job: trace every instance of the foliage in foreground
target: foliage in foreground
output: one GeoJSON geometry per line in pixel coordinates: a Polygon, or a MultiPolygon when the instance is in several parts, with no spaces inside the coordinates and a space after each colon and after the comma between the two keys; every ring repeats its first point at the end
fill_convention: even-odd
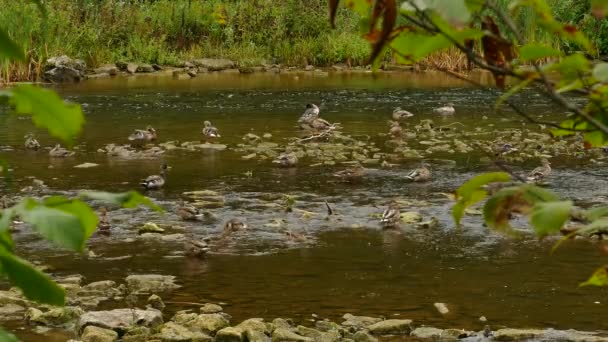
{"type": "MultiPolygon", "coordinates": [[[[601,147],[608,144],[608,63],[591,63],[586,56],[597,56],[597,39],[591,39],[571,21],[563,23],[554,16],[562,2],[555,0],[515,0],[508,2],[493,0],[408,0],[401,3],[396,0],[348,0],[345,4],[361,16],[362,34],[371,41],[372,49],[370,60],[376,67],[383,54],[390,53],[402,64],[417,63],[434,53],[455,47],[465,55],[469,63],[492,73],[497,88],[507,90],[501,93],[496,104],[497,109],[507,106],[527,121],[549,127],[549,133],[556,137],[579,134],[587,148],[601,147]],[[570,113],[562,122],[542,122],[529,115],[510,99],[514,94],[529,88],[544,95],[570,113]],[[554,37],[562,43],[572,47],[567,53],[550,42],[534,41],[513,18],[519,18],[523,12],[535,23],[534,32],[554,37]],[[572,102],[572,96],[578,97],[582,101],[572,102]]],[[[573,202],[561,200],[553,193],[535,185],[526,184],[517,176],[502,172],[478,175],[457,189],[453,215],[455,222],[459,224],[467,208],[485,199],[483,218],[488,227],[512,236],[520,235],[510,225],[511,218],[517,215],[527,216],[531,227],[539,237],[558,233],[570,219],[586,223],[560,240],[553,249],[575,234],[588,235],[608,230],[608,206],[583,210],[574,206],[573,202]],[[512,175],[520,181],[489,195],[486,187],[492,183],[511,181],[512,175]]],[[[604,0],[582,1],[587,15],[604,22],[608,12],[608,1],[604,0]]],[[[600,267],[584,285],[608,285],[608,270],[600,267]]],[[[330,0],[330,20],[333,20],[340,1],[330,0]]],[[[447,73],[475,84],[473,80],[445,69],[447,73]]],[[[577,12],[581,7],[571,9],[577,12]]]]}

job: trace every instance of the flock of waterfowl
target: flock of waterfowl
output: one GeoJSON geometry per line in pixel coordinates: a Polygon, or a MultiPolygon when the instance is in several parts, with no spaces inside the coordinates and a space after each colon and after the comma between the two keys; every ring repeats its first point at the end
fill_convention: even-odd
{"type": "MultiPolygon", "coordinates": [[[[314,104],[307,104],[304,112],[297,121],[300,129],[321,136],[339,128],[339,124],[329,122],[320,117],[320,108],[314,104]]],[[[157,139],[157,133],[155,129],[149,126],[145,129],[135,130],[128,138],[133,147],[141,147],[153,142],[157,139]]],[[[399,203],[392,201],[383,212],[380,221],[381,227],[393,227],[398,225],[401,219],[399,203]]],[[[150,176],[142,180],[140,184],[146,190],[160,189],[166,184],[167,172],[170,168],[166,163],[162,163],[159,174],[150,176]]],[[[414,114],[398,107],[393,111],[390,123],[389,135],[396,137],[402,136],[402,129],[400,123],[414,116],[414,114]]],[[[365,175],[366,169],[363,165],[357,163],[332,175],[346,182],[353,182],[365,175]]],[[[197,221],[202,219],[203,213],[197,208],[183,201],[176,209],[176,213],[184,221],[197,221]]],[[[422,162],[420,166],[407,174],[404,178],[413,182],[426,182],[432,179],[431,169],[429,164],[422,162]]],[[[530,182],[540,182],[551,173],[550,162],[546,159],[541,159],[543,165],[531,171],[525,178],[530,182]]],[[[209,121],[205,121],[201,133],[205,143],[212,143],[221,137],[218,128],[214,127],[209,121]]],[[[298,158],[294,152],[280,154],[273,162],[281,167],[290,168],[295,167],[298,163],[298,158]]],[[[222,238],[247,227],[245,223],[237,219],[231,219],[225,223],[222,238]]],[[[65,149],[58,144],[49,151],[50,157],[61,158],[72,156],[75,152],[65,149]]],[[[206,241],[194,241],[188,248],[188,255],[197,255],[206,250],[206,241]]],[[[106,234],[110,229],[110,224],[106,210],[102,209],[100,213],[99,231],[106,234]]],[[[32,134],[28,134],[25,138],[25,145],[27,149],[38,150],[41,146],[32,134]]],[[[451,115],[455,113],[454,105],[450,103],[444,106],[434,109],[433,112],[443,115],[451,115]]],[[[502,154],[510,152],[509,145],[500,146],[502,154]]]]}

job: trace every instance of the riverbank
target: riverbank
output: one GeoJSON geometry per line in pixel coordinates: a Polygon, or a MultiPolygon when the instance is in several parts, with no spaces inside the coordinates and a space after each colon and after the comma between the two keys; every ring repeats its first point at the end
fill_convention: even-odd
{"type": "MultiPolygon", "coordinates": [[[[360,316],[347,313],[341,316],[339,323],[313,313],[304,321],[296,322],[288,318],[275,318],[268,321],[261,317],[245,319],[236,325],[229,310],[223,310],[227,303],[211,303],[181,302],[182,309],[177,311],[168,309],[174,302],[165,303],[162,298],[168,292],[179,291],[180,286],[174,276],[145,274],[127,276],[122,284],[108,279],[84,284],[84,276],[74,275],[56,279],[67,292],[67,305],[63,307],[40,306],[25,299],[17,288],[0,292],[0,319],[16,330],[23,340],[45,338],[56,340],[73,338],[84,342],[182,341],[253,342],[282,341],[287,342],[336,342],[340,341],[373,342],[380,340],[401,340],[411,338],[417,340],[519,341],[534,340],[587,341],[608,341],[606,333],[548,329],[521,329],[507,328],[482,316],[478,318],[482,330],[471,330],[451,326],[447,321],[444,328],[425,325],[407,318],[407,314],[393,314],[389,317],[360,316]],[[99,310],[102,302],[112,302],[99,310]]],[[[436,314],[449,320],[450,312],[449,305],[435,302],[436,314]]],[[[261,311],[262,316],[268,316],[269,312],[261,311]]]]}

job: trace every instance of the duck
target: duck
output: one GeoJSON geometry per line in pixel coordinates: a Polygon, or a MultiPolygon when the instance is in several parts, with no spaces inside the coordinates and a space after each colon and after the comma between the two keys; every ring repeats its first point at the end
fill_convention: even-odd
{"type": "Polygon", "coordinates": [[[399,204],[394,201],[393,200],[383,212],[380,222],[381,225],[386,228],[394,227],[398,225],[400,221],[401,216],[400,215],[400,208],[399,204]]]}
{"type": "Polygon", "coordinates": [[[99,234],[108,235],[110,234],[111,226],[110,221],[107,215],[107,209],[103,206],[99,211],[99,221],[97,227],[99,234]]]}
{"type": "Polygon", "coordinates": [[[304,112],[300,117],[298,121],[299,122],[308,122],[313,120],[319,117],[320,110],[318,106],[310,103],[306,105],[306,108],[304,112]]]}
{"type": "Polygon", "coordinates": [[[149,126],[146,126],[148,127],[144,130],[136,129],[128,138],[128,140],[136,143],[141,144],[154,141],[157,139],[157,135],[156,131],[153,127],[149,126]]]}
{"type": "Polygon", "coordinates": [[[361,178],[365,175],[366,171],[366,170],[362,165],[357,163],[353,166],[341,171],[334,173],[334,177],[340,178],[344,181],[351,182],[361,178]]]}
{"type": "Polygon", "coordinates": [[[149,176],[146,178],[140,183],[142,187],[149,190],[154,189],[159,189],[163,187],[165,183],[166,179],[166,174],[168,167],[167,163],[162,163],[160,169],[160,174],[158,175],[153,175],[149,176]]]}
{"type": "Polygon", "coordinates": [[[401,107],[396,107],[393,111],[392,116],[393,120],[398,121],[406,119],[414,116],[414,114],[406,110],[399,108],[401,107]]]}
{"type": "Polygon", "coordinates": [[[542,165],[534,169],[531,172],[530,171],[526,177],[526,181],[530,183],[537,183],[543,180],[548,177],[551,173],[552,171],[551,164],[548,159],[544,158],[540,160],[542,165]]]}
{"type": "Polygon", "coordinates": [[[401,137],[403,132],[399,122],[397,121],[389,121],[390,129],[389,128],[389,133],[392,137],[397,138],[401,137]]]}
{"type": "Polygon", "coordinates": [[[413,170],[405,177],[407,179],[414,182],[423,182],[430,181],[431,179],[431,172],[427,164],[423,163],[420,167],[413,170]]]}
{"type": "Polygon", "coordinates": [[[209,250],[209,246],[208,243],[209,239],[205,238],[201,239],[193,237],[189,237],[185,242],[185,252],[186,256],[194,258],[199,258],[204,257],[209,250]]]}
{"type": "Polygon", "coordinates": [[[204,215],[201,213],[199,209],[190,204],[188,204],[184,202],[182,202],[182,204],[177,207],[176,211],[178,215],[182,220],[187,221],[197,221],[201,219],[204,215]]]}
{"type": "Polygon", "coordinates": [[[273,162],[273,163],[277,163],[281,167],[289,168],[294,167],[297,165],[298,161],[297,155],[293,152],[289,152],[291,153],[284,153],[278,156],[273,162]]]}
{"type": "Polygon", "coordinates": [[[434,112],[443,115],[450,115],[455,113],[454,103],[447,103],[445,106],[433,109],[434,112]]]}
{"type": "Polygon", "coordinates": [[[231,234],[240,230],[247,229],[247,224],[236,218],[233,218],[229,220],[224,224],[222,237],[225,237],[231,234]]]}
{"type": "Polygon", "coordinates": [[[204,127],[202,130],[202,134],[206,142],[208,142],[221,137],[217,128],[213,126],[212,125],[210,121],[204,121],[204,127]]]}
{"type": "Polygon", "coordinates": [[[41,146],[40,144],[31,132],[24,137],[25,138],[25,142],[24,145],[26,149],[37,151],[41,146]]]}
{"type": "Polygon", "coordinates": [[[76,153],[74,152],[66,149],[60,146],[62,145],[58,144],[57,144],[49,151],[49,155],[54,158],[64,158],[73,156],[76,153]]]}
{"type": "Polygon", "coordinates": [[[494,150],[496,156],[504,156],[517,151],[519,150],[512,145],[508,143],[499,143],[494,146],[493,150],[494,150]]]}

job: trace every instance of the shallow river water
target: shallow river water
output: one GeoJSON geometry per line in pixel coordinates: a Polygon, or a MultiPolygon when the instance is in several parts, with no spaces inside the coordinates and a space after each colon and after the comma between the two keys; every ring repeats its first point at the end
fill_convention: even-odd
{"type": "MultiPolygon", "coordinates": [[[[495,113],[493,96],[438,74],[340,74],[318,77],[303,74],[203,75],[191,80],[145,77],[93,81],[57,89],[65,98],[82,104],[87,120],[83,134],[77,139],[77,156],[63,160],[50,160],[46,150],[33,152],[22,149],[23,135],[35,131],[43,146],[53,146],[55,141],[28,121],[0,112],[0,155],[12,166],[12,186],[2,190],[13,194],[36,178],[44,181],[52,192],[83,190],[124,191],[137,188],[139,180],[158,171],[161,160],[172,166],[165,189],[146,193],[168,211],[163,216],[145,209],[111,209],[114,230],[110,237],[94,236],[88,246],[97,256],[78,255],[52,247],[27,230],[15,234],[19,254],[52,267],[53,275],[83,274],[88,282],[109,279],[121,281],[129,274],[174,274],[183,288],[163,296],[172,311],[189,307],[187,302],[222,302],[235,321],[251,317],[289,317],[304,323],[313,316],[335,319],[345,313],[407,318],[430,326],[481,329],[484,325],[594,330],[608,329],[606,289],[576,286],[604,262],[594,241],[576,240],[549,256],[553,240],[538,241],[531,233],[518,241],[493,233],[482,225],[480,216],[466,216],[463,227],[456,228],[451,218],[448,194],[477,172],[496,169],[479,151],[427,155],[433,170],[434,181],[421,184],[405,183],[404,176],[419,160],[402,160],[390,169],[371,164],[365,178],[356,184],[340,183],[331,175],[345,166],[313,166],[305,159],[293,170],[279,169],[268,160],[242,160],[243,152],[235,149],[246,133],[272,133],[270,141],[282,144],[298,134],[297,120],[307,102],[320,104],[322,118],[342,124],[342,133],[372,142],[384,151],[388,120],[393,107],[400,106],[416,113],[412,125],[425,118],[460,130],[522,128],[521,119],[508,112],[495,113]],[[146,159],[117,159],[96,151],[109,143],[125,144],[131,131],[151,125],[158,131],[158,142],[199,140],[203,121],[210,120],[221,132],[226,151],[167,151],[162,157],[146,159]],[[178,256],[181,245],[137,237],[137,226],[149,221],[178,225],[174,232],[208,236],[220,236],[223,222],[235,216],[246,220],[250,228],[233,236],[200,261],[178,256]],[[224,196],[226,205],[209,210],[216,218],[197,223],[181,223],[172,210],[183,192],[192,190],[213,190],[224,196]],[[440,224],[429,228],[409,226],[394,230],[382,230],[376,217],[393,197],[411,203],[406,210],[419,211],[426,220],[436,216],[440,224]],[[456,116],[446,119],[434,115],[431,109],[449,102],[455,103],[456,116]],[[295,198],[294,212],[288,214],[280,208],[284,193],[295,198]],[[447,303],[451,313],[442,317],[432,305],[436,302],[447,303]],[[328,201],[337,214],[327,219],[324,201],[328,201]],[[84,170],[73,167],[86,161],[100,164],[84,170]],[[284,231],[305,235],[305,239],[289,239],[284,231]],[[489,323],[478,321],[483,314],[489,323]]],[[[608,190],[607,171],[585,160],[555,155],[549,187],[564,197],[602,202],[608,190]]],[[[528,93],[517,100],[527,111],[549,119],[562,114],[540,97],[528,93]]],[[[518,172],[538,166],[537,160],[511,165],[518,172]]]]}

